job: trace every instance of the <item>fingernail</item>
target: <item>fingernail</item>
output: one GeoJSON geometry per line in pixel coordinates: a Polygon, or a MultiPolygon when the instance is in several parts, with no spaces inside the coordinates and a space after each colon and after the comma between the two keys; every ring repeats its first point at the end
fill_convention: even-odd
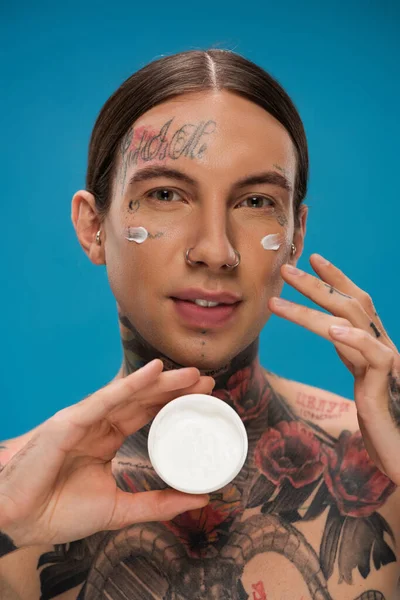
{"type": "Polygon", "coordinates": [[[282,298],[274,298],[274,303],[278,306],[287,307],[291,305],[291,303],[287,301],[282,298]]]}
{"type": "Polygon", "coordinates": [[[349,327],[341,326],[332,326],[331,325],[330,330],[334,335],[341,336],[347,335],[349,333],[350,329],[349,327]]]}
{"type": "Polygon", "coordinates": [[[316,262],[322,266],[326,266],[330,264],[330,262],[320,255],[318,254],[314,254],[314,258],[316,262]]]}

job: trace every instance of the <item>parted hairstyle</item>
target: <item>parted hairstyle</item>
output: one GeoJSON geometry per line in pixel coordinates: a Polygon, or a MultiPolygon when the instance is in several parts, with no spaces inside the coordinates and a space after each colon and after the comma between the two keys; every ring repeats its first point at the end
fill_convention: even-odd
{"type": "Polygon", "coordinates": [[[118,153],[123,138],[136,120],[153,107],[181,94],[211,90],[228,90],[241,96],[262,107],[283,125],[293,141],[297,156],[297,167],[294,185],[294,210],[295,226],[299,226],[299,208],[306,195],[307,189],[309,163],[307,141],[303,124],[299,114],[293,102],[277,80],[256,64],[233,51],[218,49],[186,51],[160,58],[149,63],[125,80],[103,105],[97,118],[90,138],[86,179],[86,190],[94,194],[96,207],[101,221],[107,215],[110,205],[118,153]]]}

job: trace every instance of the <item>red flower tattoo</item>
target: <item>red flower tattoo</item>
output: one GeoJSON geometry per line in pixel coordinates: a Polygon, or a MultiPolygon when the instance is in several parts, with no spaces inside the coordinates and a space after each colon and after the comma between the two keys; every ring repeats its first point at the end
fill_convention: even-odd
{"type": "Polygon", "coordinates": [[[365,447],[360,430],[352,434],[348,431],[343,431],[334,450],[330,448],[324,448],[325,460],[327,467],[324,473],[324,479],[330,493],[333,497],[342,515],[357,517],[367,517],[381,507],[388,497],[396,488],[395,484],[379,470],[370,458],[365,447]]]}
{"type": "Polygon", "coordinates": [[[241,418],[244,422],[252,420],[258,417],[265,412],[271,396],[271,390],[262,371],[257,363],[255,362],[248,367],[241,369],[229,378],[227,385],[227,390],[216,390],[213,395],[223,400],[231,402],[241,418]]]}
{"type": "Polygon", "coordinates": [[[233,520],[237,516],[241,510],[241,499],[240,494],[236,486],[228,486],[222,494],[218,494],[216,499],[212,499],[208,505],[200,509],[185,512],[179,515],[172,520],[163,523],[169,529],[182,541],[191,557],[200,558],[209,556],[213,551],[212,545],[218,543],[223,535],[228,533],[233,520]]]}
{"type": "Polygon", "coordinates": [[[296,421],[290,422],[281,421],[273,428],[268,428],[259,441],[255,450],[255,464],[267,479],[276,485],[281,484],[286,477],[294,488],[301,488],[317,480],[321,475],[325,466],[323,459],[321,443],[306,426],[296,421]]]}

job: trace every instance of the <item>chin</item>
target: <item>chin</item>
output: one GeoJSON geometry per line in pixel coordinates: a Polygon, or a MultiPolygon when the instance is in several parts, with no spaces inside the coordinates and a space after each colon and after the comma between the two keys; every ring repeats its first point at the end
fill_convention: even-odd
{"type": "Polygon", "coordinates": [[[183,367],[195,367],[203,372],[208,371],[227,370],[232,360],[236,356],[247,347],[248,343],[240,344],[237,339],[235,344],[226,334],[224,340],[208,340],[204,346],[202,345],[203,339],[198,337],[193,343],[178,342],[176,337],[174,347],[165,348],[164,355],[175,363],[183,367]]]}
{"type": "Polygon", "coordinates": [[[226,367],[232,357],[230,354],[225,357],[221,356],[221,352],[217,355],[209,354],[202,356],[196,351],[192,352],[185,352],[181,353],[176,351],[176,348],[174,352],[167,352],[163,353],[166,361],[171,360],[171,365],[176,364],[182,367],[195,367],[202,371],[210,370],[214,371],[226,367]]]}

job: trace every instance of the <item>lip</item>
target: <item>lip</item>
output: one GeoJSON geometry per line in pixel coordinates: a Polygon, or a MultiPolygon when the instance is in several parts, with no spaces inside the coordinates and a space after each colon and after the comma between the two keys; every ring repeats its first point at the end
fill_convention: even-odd
{"type": "Polygon", "coordinates": [[[179,317],[179,320],[184,322],[189,326],[205,328],[216,328],[224,326],[230,323],[235,318],[238,308],[241,304],[241,302],[226,304],[220,306],[208,308],[199,306],[189,301],[175,298],[171,298],[176,312],[179,317]]]}
{"type": "Polygon", "coordinates": [[[203,299],[209,301],[215,302],[219,302],[224,304],[231,305],[239,302],[242,300],[241,296],[232,292],[225,291],[219,292],[214,292],[199,288],[190,288],[182,291],[171,294],[172,299],[185,300],[190,300],[203,299]]]}

